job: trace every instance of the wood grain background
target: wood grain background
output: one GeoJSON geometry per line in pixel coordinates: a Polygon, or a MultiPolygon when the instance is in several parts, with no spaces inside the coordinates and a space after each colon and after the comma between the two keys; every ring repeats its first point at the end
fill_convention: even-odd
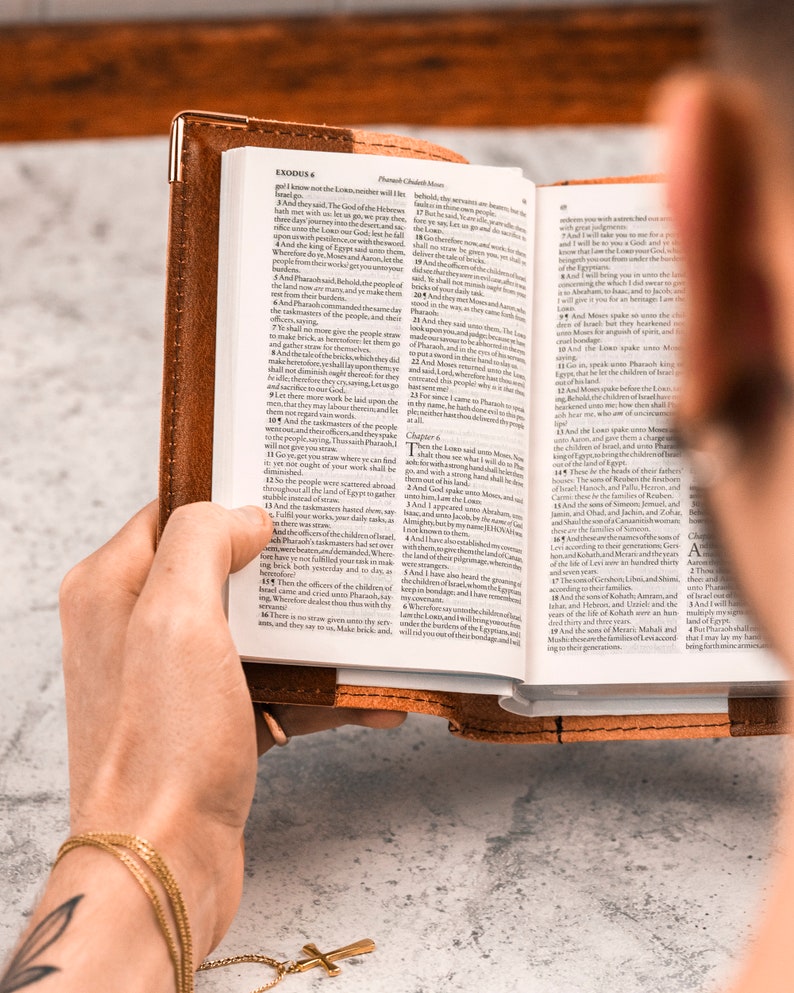
{"type": "Polygon", "coordinates": [[[461,126],[514,126],[637,122],[643,119],[652,85],[673,66],[699,58],[702,53],[705,15],[701,5],[576,9],[389,16],[341,16],[217,22],[150,22],[12,27],[0,29],[0,140],[23,140],[164,134],[174,113],[185,108],[228,111],[272,118],[334,124],[395,123],[461,126]]]}

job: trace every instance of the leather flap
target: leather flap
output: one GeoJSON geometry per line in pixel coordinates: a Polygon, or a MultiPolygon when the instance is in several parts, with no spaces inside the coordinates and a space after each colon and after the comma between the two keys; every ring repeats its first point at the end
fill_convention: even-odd
{"type": "Polygon", "coordinates": [[[336,669],[329,667],[263,663],[245,661],[243,665],[252,698],[255,702],[323,706],[334,706],[336,695],[336,669]]]}

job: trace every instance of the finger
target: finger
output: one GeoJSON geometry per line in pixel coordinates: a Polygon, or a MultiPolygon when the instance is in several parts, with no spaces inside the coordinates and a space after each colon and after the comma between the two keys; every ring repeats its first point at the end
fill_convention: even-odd
{"type": "Polygon", "coordinates": [[[344,715],[343,723],[381,729],[386,729],[398,727],[406,720],[407,714],[401,711],[379,710],[370,710],[347,708],[341,708],[336,712],[344,715]]]}
{"type": "Polygon", "coordinates": [[[61,589],[61,602],[79,599],[88,600],[98,593],[106,600],[109,594],[121,594],[135,599],[145,583],[155,552],[157,513],[157,502],[153,501],[138,512],[124,525],[116,535],[72,569],[64,579],[61,589]]]}
{"type": "Polygon", "coordinates": [[[120,531],[103,546],[71,569],[61,583],[59,603],[63,642],[63,658],[67,674],[85,658],[91,666],[97,664],[96,658],[119,658],[123,641],[123,632],[148,575],[154,557],[157,513],[156,503],[151,503],[138,512],[120,531]]]}
{"type": "Polygon", "coordinates": [[[165,595],[170,600],[198,605],[218,600],[218,593],[229,574],[243,567],[262,551],[271,538],[273,529],[272,521],[265,511],[253,506],[229,510],[211,503],[195,503],[178,508],[171,516],[164,530],[143,594],[147,600],[165,595]]]}
{"type": "Polygon", "coordinates": [[[763,289],[753,255],[752,219],[755,190],[752,157],[748,151],[747,126],[742,109],[747,98],[718,75],[705,72],[686,73],[667,86],[659,106],[667,126],[668,142],[667,194],[687,287],[686,319],[681,337],[681,367],[676,416],[682,428],[721,419],[737,385],[745,382],[747,374],[759,369],[758,355],[763,356],[768,322],[764,320],[763,289]]]}
{"type": "MultiPolygon", "coordinates": [[[[280,705],[268,705],[268,709],[281,726],[288,737],[305,735],[346,725],[354,725],[382,729],[395,728],[402,724],[407,716],[405,712],[382,710],[368,710],[357,708],[342,708],[280,705]]],[[[254,704],[257,732],[257,741],[260,755],[273,745],[273,739],[261,714],[261,705],[254,704]]]]}
{"type": "Polygon", "coordinates": [[[62,583],[60,594],[60,613],[63,636],[63,663],[69,735],[70,794],[73,809],[80,803],[94,774],[97,755],[103,752],[112,729],[119,702],[119,687],[122,676],[121,660],[128,623],[154,557],[157,507],[153,502],[137,514],[105,545],[71,570],[62,583]]]}

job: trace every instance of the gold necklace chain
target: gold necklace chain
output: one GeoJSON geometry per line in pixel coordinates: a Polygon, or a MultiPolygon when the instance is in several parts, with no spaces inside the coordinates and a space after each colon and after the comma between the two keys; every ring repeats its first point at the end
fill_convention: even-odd
{"type": "Polygon", "coordinates": [[[266,965],[275,970],[276,976],[273,980],[252,990],[251,993],[263,993],[273,988],[288,974],[299,971],[293,961],[281,961],[269,956],[252,953],[225,957],[212,960],[206,960],[199,965],[197,971],[206,971],[242,963],[254,963],[266,965]]]}

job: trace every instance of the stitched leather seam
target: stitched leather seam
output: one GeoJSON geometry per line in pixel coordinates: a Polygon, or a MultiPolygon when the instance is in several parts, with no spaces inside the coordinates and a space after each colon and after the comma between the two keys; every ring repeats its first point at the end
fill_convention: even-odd
{"type": "Polygon", "coordinates": [[[287,686],[273,686],[269,684],[266,686],[258,686],[255,682],[251,682],[251,688],[255,691],[259,691],[269,693],[282,693],[286,695],[299,696],[305,696],[315,698],[324,696],[328,697],[332,696],[332,691],[328,691],[312,689],[297,689],[287,686]]]}
{"type": "Polygon", "coordinates": [[[624,727],[605,726],[570,729],[563,726],[562,733],[567,735],[597,732],[623,732],[669,730],[678,730],[712,728],[730,727],[730,722],[723,721],[711,724],[703,722],[692,724],[636,725],[624,727]]]}
{"type": "Polygon", "coordinates": [[[448,162],[455,164],[459,161],[440,154],[424,151],[413,146],[399,143],[391,143],[385,142],[379,143],[363,141],[352,139],[352,143],[374,148],[394,148],[415,153],[419,153],[413,157],[418,157],[448,162]]]}
{"type": "MultiPolygon", "coordinates": [[[[327,135],[315,132],[308,132],[285,129],[258,127],[254,124],[251,129],[264,134],[271,134],[288,137],[306,138],[335,143],[352,144],[354,140],[350,137],[345,135],[327,135]]],[[[210,126],[219,126],[215,124],[210,126]]]]}
{"type": "Polygon", "coordinates": [[[466,723],[457,725],[462,733],[475,732],[483,732],[494,736],[505,737],[520,738],[524,740],[532,738],[548,737],[552,744],[555,739],[553,730],[545,729],[530,731],[521,730],[517,731],[484,725],[466,723]]]}
{"type": "MultiPolygon", "coordinates": [[[[437,153],[431,153],[415,146],[399,142],[376,142],[364,141],[346,136],[337,136],[320,134],[315,132],[302,132],[285,129],[265,128],[259,128],[254,125],[255,130],[261,133],[274,134],[282,136],[306,138],[331,142],[343,143],[378,148],[392,148],[419,153],[420,157],[448,161],[457,161],[437,153]]],[[[211,126],[220,126],[216,123],[211,126]]]]}
{"type": "MultiPolygon", "coordinates": [[[[431,153],[415,146],[397,142],[372,142],[359,140],[348,136],[327,135],[310,131],[298,131],[286,129],[258,127],[254,122],[250,129],[262,134],[270,134],[287,137],[303,138],[341,144],[360,145],[377,148],[393,148],[417,153],[417,157],[455,162],[456,160],[437,153],[431,153]]],[[[236,126],[215,122],[202,122],[201,126],[205,126],[227,130],[236,130],[236,126]]]]}
{"type": "Polygon", "coordinates": [[[476,722],[467,722],[461,724],[462,729],[469,731],[481,731],[496,734],[523,737],[543,735],[554,735],[554,730],[550,728],[528,729],[514,729],[488,723],[476,722]]]}
{"type": "MultiPolygon", "coordinates": [[[[255,120],[249,123],[249,130],[264,134],[269,134],[287,137],[305,138],[334,143],[351,144],[355,141],[351,137],[344,135],[328,135],[316,132],[299,131],[281,128],[270,128],[258,126],[255,120]]],[[[207,127],[229,131],[234,130],[240,130],[239,126],[221,122],[207,121],[191,122],[190,127],[207,127]]]]}
{"type": "Polygon", "coordinates": [[[359,692],[349,689],[345,689],[342,695],[365,699],[381,700],[410,701],[432,705],[442,710],[446,713],[455,713],[455,708],[451,705],[431,698],[419,697],[409,693],[403,694],[394,691],[390,691],[387,697],[383,693],[359,692]]]}
{"type": "Polygon", "coordinates": [[[179,387],[179,365],[181,342],[182,292],[185,261],[186,223],[186,195],[185,184],[182,182],[180,193],[180,221],[178,265],[175,294],[174,346],[173,350],[170,429],[169,446],[169,460],[168,515],[173,511],[173,497],[177,414],[178,406],[177,395],[179,387]]]}

